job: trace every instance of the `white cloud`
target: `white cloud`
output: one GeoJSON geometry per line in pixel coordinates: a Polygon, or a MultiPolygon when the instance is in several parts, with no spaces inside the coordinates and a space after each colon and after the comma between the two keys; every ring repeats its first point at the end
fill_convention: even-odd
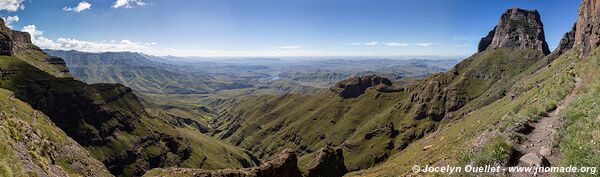
{"type": "Polygon", "coordinates": [[[453,47],[460,48],[464,47],[468,47],[472,44],[470,43],[463,43],[461,44],[457,44],[453,45],[453,47]]]}
{"type": "Polygon", "coordinates": [[[363,43],[364,45],[373,46],[379,44],[379,42],[377,41],[373,41],[371,42],[363,43]]]}
{"type": "Polygon", "coordinates": [[[137,5],[138,6],[143,6],[148,5],[143,1],[145,0],[116,0],[113,5],[112,8],[132,8],[137,5]]]}
{"type": "Polygon", "coordinates": [[[28,32],[32,37],[32,42],[36,45],[41,48],[47,49],[66,50],[77,50],[87,52],[97,52],[120,51],[143,51],[152,46],[157,44],[153,42],[135,42],[128,40],[122,40],[119,42],[114,41],[106,42],[97,42],[80,40],[68,38],[59,38],[56,40],[52,40],[47,38],[43,36],[43,31],[41,31],[34,25],[28,25],[23,27],[22,31],[28,32]]]}
{"type": "Polygon", "coordinates": [[[387,46],[392,47],[406,47],[410,45],[405,43],[387,42],[389,43],[383,43],[387,46]]]}
{"type": "Polygon", "coordinates": [[[23,10],[25,8],[24,4],[24,0],[0,0],[0,10],[5,10],[11,12],[15,12],[19,10],[23,10]]]}
{"type": "Polygon", "coordinates": [[[10,28],[14,27],[12,25],[12,24],[19,21],[20,20],[18,16],[9,16],[5,18],[3,17],[1,18],[5,21],[5,25],[10,28]]]}
{"type": "Polygon", "coordinates": [[[91,9],[91,4],[85,1],[81,1],[76,7],[64,7],[63,10],[66,11],[71,11],[79,13],[86,10],[91,9]]]}
{"type": "Polygon", "coordinates": [[[420,46],[423,47],[429,47],[435,45],[437,45],[437,43],[415,43],[414,45],[420,46]]]}
{"type": "Polygon", "coordinates": [[[30,33],[30,34],[32,38],[36,37],[41,36],[43,35],[43,31],[39,31],[35,25],[27,25],[22,28],[22,31],[30,33]]]}
{"type": "Polygon", "coordinates": [[[353,43],[351,43],[351,45],[358,46],[363,46],[361,45],[370,46],[375,46],[380,44],[391,47],[406,47],[410,45],[406,43],[390,42],[383,42],[373,41],[371,42],[353,43]]]}
{"type": "Polygon", "coordinates": [[[302,46],[282,46],[280,47],[274,47],[277,49],[289,50],[300,49],[304,47],[302,46]]]}
{"type": "Polygon", "coordinates": [[[377,45],[381,42],[375,41],[370,41],[372,42],[367,42],[355,43],[351,43],[351,45],[360,46],[362,45],[373,46],[377,45]]]}

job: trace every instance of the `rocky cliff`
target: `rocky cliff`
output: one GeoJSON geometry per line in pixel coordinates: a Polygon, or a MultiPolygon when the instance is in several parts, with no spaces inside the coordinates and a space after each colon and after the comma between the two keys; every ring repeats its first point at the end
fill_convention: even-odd
{"type": "Polygon", "coordinates": [[[542,22],[538,11],[534,10],[527,10],[515,8],[507,10],[501,17],[497,25],[486,37],[482,38],[478,48],[479,52],[489,49],[503,48],[522,49],[533,49],[541,51],[545,54],[549,54],[550,52],[547,42],[545,40],[545,36],[542,22]]]}
{"type": "Polygon", "coordinates": [[[0,18],[0,42],[0,55],[13,55],[23,50],[30,49],[40,49],[32,43],[30,35],[26,32],[12,30],[6,26],[4,20],[0,18]]]}
{"type": "Polygon", "coordinates": [[[580,7],[578,16],[576,24],[575,37],[575,45],[582,45],[582,55],[586,56],[594,49],[600,45],[600,0],[583,0],[583,1],[580,7]]]}

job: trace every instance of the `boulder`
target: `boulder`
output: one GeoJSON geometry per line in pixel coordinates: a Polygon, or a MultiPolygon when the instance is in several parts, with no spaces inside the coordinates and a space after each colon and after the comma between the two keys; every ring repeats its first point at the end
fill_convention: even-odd
{"type": "Polygon", "coordinates": [[[549,161],[544,157],[536,153],[528,153],[520,158],[519,161],[522,165],[523,164],[527,166],[544,167],[549,167],[550,165],[549,161]]]}
{"type": "Polygon", "coordinates": [[[543,145],[540,149],[540,155],[544,156],[548,156],[552,154],[552,150],[551,149],[544,146],[543,145]]]}
{"type": "Polygon", "coordinates": [[[497,25],[486,37],[482,38],[480,44],[479,42],[478,51],[481,52],[490,49],[502,48],[523,49],[533,49],[538,50],[546,54],[550,53],[545,37],[542,21],[538,11],[534,10],[527,10],[516,8],[510,8],[501,17],[497,25]]]}
{"type": "Polygon", "coordinates": [[[313,161],[308,167],[308,177],[341,177],[348,172],[345,165],[344,161],[343,150],[340,148],[335,148],[330,146],[322,147],[313,161]]]}

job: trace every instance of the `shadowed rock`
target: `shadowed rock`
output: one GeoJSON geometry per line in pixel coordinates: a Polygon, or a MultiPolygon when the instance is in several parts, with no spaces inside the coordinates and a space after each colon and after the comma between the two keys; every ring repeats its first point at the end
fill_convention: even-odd
{"type": "Polygon", "coordinates": [[[345,165],[344,161],[343,152],[341,148],[336,148],[329,146],[325,146],[319,151],[316,157],[313,161],[308,167],[308,177],[341,177],[348,172],[345,165]]]}
{"type": "Polygon", "coordinates": [[[497,25],[486,37],[482,38],[477,50],[480,52],[490,49],[502,48],[523,49],[533,49],[541,51],[545,54],[551,53],[546,42],[543,27],[539,13],[535,10],[527,10],[515,8],[507,10],[501,17],[499,22],[497,25]]]}

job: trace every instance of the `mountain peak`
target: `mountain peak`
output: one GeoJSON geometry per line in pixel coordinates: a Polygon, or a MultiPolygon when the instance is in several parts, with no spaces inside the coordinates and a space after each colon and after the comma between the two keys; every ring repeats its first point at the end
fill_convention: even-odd
{"type": "Polygon", "coordinates": [[[545,36],[541,19],[539,12],[536,10],[528,10],[517,8],[512,8],[503,13],[498,23],[494,28],[486,37],[482,38],[479,44],[478,51],[479,53],[488,49],[502,48],[525,49],[533,49],[541,51],[545,54],[549,54],[550,52],[547,42],[545,40],[545,36]]]}

